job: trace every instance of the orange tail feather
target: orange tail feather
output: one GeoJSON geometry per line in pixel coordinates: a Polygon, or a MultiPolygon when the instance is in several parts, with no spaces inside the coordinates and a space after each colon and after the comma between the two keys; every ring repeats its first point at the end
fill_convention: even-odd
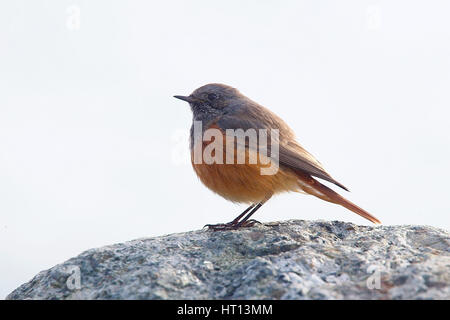
{"type": "Polygon", "coordinates": [[[341,205],[342,206],[359,215],[376,224],[381,224],[381,222],[375,217],[366,211],[343,197],[328,187],[322,184],[313,178],[304,174],[296,172],[300,180],[300,187],[306,192],[322,199],[326,201],[341,205]]]}

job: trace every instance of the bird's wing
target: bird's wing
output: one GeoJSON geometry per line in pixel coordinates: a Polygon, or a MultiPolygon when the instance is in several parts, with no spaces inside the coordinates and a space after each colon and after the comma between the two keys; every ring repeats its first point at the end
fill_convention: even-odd
{"type": "Polygon", "coordinates": [[[297,144],[294,148],[289,145],[280,144],[279,149],[279,163],[295,171],[299,170],[312,176],[323,179],[332,183],[338,186],[347,191],[348,189],[329,175],[315,158],[303,148],[297,144]]]}
{"type": "MultiPolygon", "coordinates": [[[[231,129],[242,129],[245,131],[249,129],[267,129],[268,143],[271,142],[270,129],[279,129],[279,149],[278,156],[270,154],[271,158],[279,163],[280,166],[289,168],[295,171],[299,171],[330,182],[348,191],[346,187],[334,179],[327,173],[319,162],[308,152],[295,141],[295,137],[291,129],[277,116],[266,109],[261,112],[259,105],[258,108],[254,108],[238,114],[225,115],[219,118],[216,123],[222,130],[231,129]],[[262,116],[267,112],[270,112],[271,117],[262,116]]],[[[245,146],[248,149],[250,147],[247,142],[245,146]]]]}

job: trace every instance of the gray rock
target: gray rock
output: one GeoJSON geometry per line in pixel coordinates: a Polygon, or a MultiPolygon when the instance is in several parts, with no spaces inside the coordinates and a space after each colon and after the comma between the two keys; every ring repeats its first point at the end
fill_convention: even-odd
{"type": "Polygon", "coordinates": [[[61,264],[40,273],[11,293],[6,299],[450,299],[450,239],[447,231],[425,226],[389,226],[369,227],[340,222],[308,221],[293,220],[284,222],[269,223],[235,231],[214,232],[203,230],[137,240],[89,250],[61,264]]]}

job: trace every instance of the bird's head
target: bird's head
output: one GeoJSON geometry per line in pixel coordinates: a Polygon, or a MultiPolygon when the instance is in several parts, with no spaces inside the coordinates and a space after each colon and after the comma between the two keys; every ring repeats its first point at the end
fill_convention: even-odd
{"type": "Polygon", "coordinates": [[[219,116],[225,113],[228,107],[242,96],[237,89],[226,85],[213,83],[205,85],[197,89],[188,96],[181,96],[177,95],[173,97],[189,102],[194,115],[194,119],[201,120],[219,116]]]}

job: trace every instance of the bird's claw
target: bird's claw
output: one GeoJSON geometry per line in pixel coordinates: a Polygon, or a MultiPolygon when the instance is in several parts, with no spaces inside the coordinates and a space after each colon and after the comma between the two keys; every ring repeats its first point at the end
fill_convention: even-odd
{"type": "Polygon", "coordinates": [[[235,230],[240,228],[244,228],[251,227],[258,223],[258,224],[262,224],[259,221],[252,219],[242,222],[243,223],[233,221],[228,223],[216,224],[208,224],[203,227],[209,229],[207,230],[218,231],[235,230]]]}

